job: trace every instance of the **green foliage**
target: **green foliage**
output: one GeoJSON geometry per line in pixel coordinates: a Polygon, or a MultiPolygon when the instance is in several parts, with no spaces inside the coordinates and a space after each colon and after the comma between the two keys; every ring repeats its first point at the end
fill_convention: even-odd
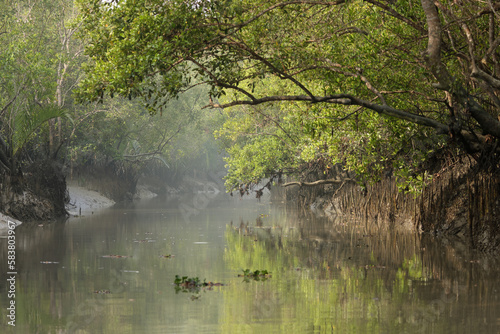
{"type": "Polygon", "coordinates": [[[282,149],[280,143],[272,138],[259,139],[255,140],[242,147],[236,144],[228,149],[229,156],[226,160],[228,169],[228,175],[226,179],[226,184],[230,190],[241,187],[244,183],[258,183],[263,179],[272,175],[276,169],[280,166],[286,165],[288,153],[282,149]]]}
{"type": "Polygon", "coordinates": [[[47,1],[43,0],[34,2],[13,1],[0,3],[0,25],[2,29],[0,36],[0,67],[2,71],[0,78],[0,147],[0,167],[7,171],[18,171],[23,162],[29,155],[29,160],[44,159],[48,156],[53,157],[62,141],[62,122],[72,125],[70,110],[66,104],[66,97],[78,75],[75,66],[79,61],[78,45],[72,41],[71,37],[74,31],[67,27],[67,23],[74,14],[73,2],[68,0],[47,1]],[[55,127],[56,122],[60,129],[56,136],[55,127]],[[44,126],[49,120],[53,120],[49,126],[44,126]]]}
{"type": "Polygon", "coordinates": [[[16,154],[18,150],[22,148],[34,134],[35,130],[48,121],[48,120],[60,117],[67,119],[72,122],[71,118],[68,111],[54,105],[50,105],[43,108],[36,108],[32,111],[17,112],[14,116],[11,125],[13,131],[12,142],[13,154],[16,154]]]}
{"type": "Polygon", "coordinates": [[[228,191],[243,189],[283,173],[301,178],[319,178],[327,175],[329,166],[338,163],[357,174],[359,181],[375,182],[386,175],[395,175],[401,182],[401,189],[417,193],[429,178],[419,178],[426,162],[441,148],[454,149],[459,142],[468,154],[481,152],[485,132],[500,139],[500,125],[496,118],[500,106],[498,100],[498,63],[496,56],[484,55],[484,50],[494,46],[494,39],[488,38],[487,29],[494,35],[489,19],[480,4],[469,3],[459,8],[443,1],[438,13],[447,25],[428,27],[430,14],[420,2],[406,0],[388,3],[353,1],[339,3],[259,1],[151,1],[141,0],[123,3],[79,0],[82,35],[88,42],[87,76],[80,85],[77,96],[81,100],[99,101],[107,94],[141,98],[149,111],[162,110],[168,101],[201,82],[209,84],[209,107],[222,107],[227,122],[216,134],[228,151],[226,184],[228,191]],[[436,55],[432,53],[430,36],[444,36],[436,55]],[[319,161],[323,167],[323,175],[313,175],[310,166],[317,166],[319,161]],[[471,72],[480,62],[483,67],[471,72]]]}

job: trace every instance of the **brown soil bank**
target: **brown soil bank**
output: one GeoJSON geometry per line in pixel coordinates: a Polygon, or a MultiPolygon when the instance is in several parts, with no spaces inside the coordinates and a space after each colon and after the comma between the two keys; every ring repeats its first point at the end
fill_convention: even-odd
{"type": "Polygon", "coordinates": [[[68,200],[65,178],[63,174],[61,165],[53,161],[46,160],[33,163],[25,168],[23,173],[15,176],[7,175],[0,175],[0,211],[12,217],[24,222],[47,220],[58,218],[66,214],[65,204],[68,200]]]}
{"type": "Polygon", "coordinates": [[[312,207],[323,210],[327,214],[348,214],[376,221],[381,224],[404,225],[426,233],[431,233],[437,235],[455,236],[467,242],[471,247],[487,253],[500,253],[500,212],[499,208],[500,194],[500,176],[498,172],[479,170],[475,162],[465,158],[434,174],[432,183],[426,187],[422,194],[417,197],[399,192],[394,177],[389,177],[364,189],[352,182],[343,184],[318,197],[302,195],[305,199],[309,198],[313,200],[312,207]]]}

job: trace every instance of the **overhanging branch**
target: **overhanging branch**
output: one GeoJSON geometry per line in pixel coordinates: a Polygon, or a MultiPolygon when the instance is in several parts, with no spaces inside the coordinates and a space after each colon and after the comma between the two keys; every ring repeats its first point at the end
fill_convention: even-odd
{"type": "Polygon", "coordinates": [[[362,99],[357,98],[349,94],[334,94],[336,95],[320,96],[316,96],[312,97],[308,95],[290,95],[268,96],[251,100],[237,100],[224,104],[212,103],[206,107],[219,108],[227,108],[238,105],[255,105],[274,102],[299,101],[315,103],[341,104],[344,105],[355,105],[363,107],[376,112],[380,114],[393,117],[436,129],[442,132],[447,133],[449,130],[448,126],[430,118],[418,115],[405,111],[397,109],[387,105],[378,105],[362,99]]]}

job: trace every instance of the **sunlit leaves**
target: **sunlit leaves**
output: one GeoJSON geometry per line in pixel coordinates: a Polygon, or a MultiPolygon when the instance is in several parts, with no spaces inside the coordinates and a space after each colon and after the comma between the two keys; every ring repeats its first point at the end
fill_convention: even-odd
{"type": "MultiPolygon", "coordinates": [[[[218,135],[230,149],[228,188],[259,181],[279,170],[298,171],[297,166],[321,159],[325,164],[340,163],[358,174],[362,180],[378,181],[383,175],[395,175],[403,180],[414,178],[432,149],[442,145],[443,137],[422,126],[433,127],[445,134],[453,112],[450,95],[432,86],[435,77],[426,64],[427,33],[426,18],[420,2],[404,0],[394,2],[354,1],[330,3],[306,1],[288,2],[252,0],[238,1],[184,1],[136,0],[110,6],[98,2],[79,1],[84,35],[90,44],[87,52],[90,57],[88,75],[78,91],[80,99],[100,100],[107,93],[142,98],[151,114],[160,109],[166,102],[201,82],[210,86],[208,102],[214,107],[222,100],[228,106],[258,104],[260,109],[240,108],[232,116],[224,110],[228,119],[218,135]],[[296,101],[310,100],[308,105],[296,101]],[[401,113],[388,112],[388,107],[401,113]],[[413,116],[426,120],[417,122],[413,116]],[[275,105],[266,104],[271,99],[275,105]]],[[[479,86],[471,83],[465,53],[468,45],[454,16],[468,18],[478,24],[471,35],[479,44],[488,44],[485,32],[488,19],[471,15],[478,6],[471,3],[457,10],[445,0],[440,10],[447,29],[442,60],[457,79],[467,83],[471,92],[477,91],[479,86]]],[[[477,129],[475,122],[465,113],[462,118],[463,128],[477,129]]]]}
{"type": "Polygon", "coordinates": [[[278,166],[288,166],[290,161],[290,152],[280,144],[279,140],[272,137],[266,136],[261,138],[257,138],[248,142],[243,146],[236,144],[228,149],[229,156],[226,160],[228,169],[228,175],[226,178],[226,186],[230,191],[237,189],[246,184],[258,183],[262,180],[274,174],[278,166]]]}

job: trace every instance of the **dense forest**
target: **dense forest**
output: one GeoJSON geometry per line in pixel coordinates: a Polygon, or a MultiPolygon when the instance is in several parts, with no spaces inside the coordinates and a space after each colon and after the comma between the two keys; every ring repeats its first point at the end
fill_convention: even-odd
{"type": "Polygon", "coordinates": [[[497,177],[500,130],[500,62],[500,2],[407,0],[387,1],[314,1],[94,0],[55,0],[2,2],[0,61],[2,67],[0,106],[0,165],[3,195],[0,210],[6,211],[14,196],[28,187],[37,192],[29,178],[33,164],[43,160],[68,175],[86,166],[112,166],[112,172],[137,174],[153,170],[173,179],[193,163],[209,171],[222,152],[226,152],[226,191],[246,194],[276,183],[286,176],[301,186],[343,182],[332,172],[341,168],[343,177],[365,190],[390,177],[400,193],[420,197],[449,170],[460,170],[465,177],[458,181],[476,187],[465,191],[469,199],[468,222],[476,211],[488,211],[496,225],[497,177]],[[480,204],[475,204],[479,193],[495,194],[481,197],[480,204]],[[481,190],[474,178],[482,176],[481,190]]]}
{"type": "Polygon", "coordinates": [[[68,200],[66,192],[66,181],[96,189],[118,201],[130,198],[140,177],[157,186],[156,192],[165,191],[165,184],[177,186],[183,175],[196,171],[200,174],[223,169],[220,150],[210,129],[218,127],[224,118],[220,114],[201,109],[208,88],[202,86],[185,93],[179,99],[166,102],[163,110],[154,116],[138,99],[117,98],[95,103],[75,101],[74,91],[86,76],[84,70],[85,64],[91,62],[85,51],[88,46],[75,3],[67,0],[51,1],[5,1],[1,3],[0,39],[1,85],[0,110],[0,211],[22,220],[45,219],[65,215],[64,202],[68,200]]]}

